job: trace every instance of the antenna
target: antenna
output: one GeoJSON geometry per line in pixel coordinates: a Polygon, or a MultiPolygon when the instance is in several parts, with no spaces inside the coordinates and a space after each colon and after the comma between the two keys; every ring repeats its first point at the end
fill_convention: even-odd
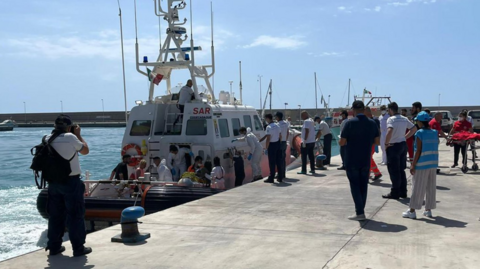
{"type": "Polygon", "coordinates": [[[317,95],[317,81],[316,72],[314,72],[315,89],[315,102],[316,112],[315,112],[318,117],[318,103],[317,98],[318,100],[317,95]]]}
{"type": "Polygon", "coordinates": [[[239,65],[240,77],[239,89],[240,93],[240,100],[241,104],[243,104],[242,91],[243,91],[242,82],[242,66],[241,61],[239,61],[239,65]]]}
{"type": "Polygon", "coordinates": [[[192,66],[195,66],[194,48],[193,24],[193,13],[192,0],[190,0],[190,22],[191,39],[190,41],[191,45],[191,49],[192,59],[191,57],[192,66]]]}
{"type": "Polygon", "coordinates": [[[214,95],[215,91],[215,82],[214,78],[215,74],[215,60],[214,41],[214,27],[213,7],[213,2],[211,2],[211,50],[212,64],[213,84],[213,88],[212,90],[214,95]]]}
{"type": "MultiPolygon", "coordinates": [[[[122,60],[123,80],[124,91],[124,95],[125,115],[125,122],[127,125],[128,121],[127,103],[126,88],[125,69],[124,53],[123,34],[123,27],[121,9],[119,0],[117,0],[117,2],[119,9],[120,28],[121,38],[121,42],[122,60]]],[[[135,1],[135,11],[136,9],[136,0],[135,1]]],[[[136,17],[136,12],[135,15],[136,17]]],[[[136,25],[136,20],[135,23],[136,25]]]]}

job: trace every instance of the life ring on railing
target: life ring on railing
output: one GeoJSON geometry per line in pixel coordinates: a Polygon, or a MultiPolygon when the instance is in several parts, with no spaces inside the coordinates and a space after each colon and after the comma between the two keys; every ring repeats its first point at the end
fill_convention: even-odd
{"type": "MultiPolygon", "coordinates": [[[[143,155],[141,149],[138,145],[134,144],[128,144],[123,147],[121,152],[121,156],[124,156],[128,150],[133,149],[135,149],[137,153],[138,156],[142,156],[143,155]]],[[[137,166],[142,158],[133,157],[132,156],[131,161],[128,165],[133,167],[137,166]]]]}

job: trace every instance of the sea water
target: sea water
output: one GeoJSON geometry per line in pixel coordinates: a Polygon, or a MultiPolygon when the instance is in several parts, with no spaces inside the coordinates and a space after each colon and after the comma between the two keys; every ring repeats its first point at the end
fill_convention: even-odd
{"type": "MultiPolygon", "coordinates": [[[[44,128],[15,128],[14,131],[0,133],[0,261],[39,249],[46,246],[47,221],[40,216],[36,207],[36,199],[39,192],[35,184],[33,173],[29,168],[32,160],[30,149],[41,142],[43,136],[50,133],[52,129],[44,128]]],[[[121,159],[121,144],[125,128],[83,128],[81,134],[90,147],[90,153],[85,156],[80,155],[80,163],[83,172],[89,170],[91,180],[108,179],[112,170],[121,159]]],[[[332,146],[332,155],[339,155],[338,145],[334,139],[332,146]]]]}

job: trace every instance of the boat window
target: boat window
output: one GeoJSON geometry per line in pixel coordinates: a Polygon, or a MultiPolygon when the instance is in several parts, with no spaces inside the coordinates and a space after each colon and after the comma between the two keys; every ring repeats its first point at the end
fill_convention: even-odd
{"type": "Polygon", "coordinates": [[[233,118],[232,120],[232,124],[233,132],[234,136],[238,136],[240,135],[239,130],[241,126],[240,123],[240,119],[237,118],[233,118]]]}
{"type": "Polygon", "coordinates": [[[252,131],[253,129],[252,123],[251,119],[251,116],[249,115],[244,115],[243,117],[244,123],[244,127],[247,128],[249,127],[252,131]]]}
{"type": "Polygon", "coordinates": [[[150,120],[137,120],[133,122],[132,127],[130,131],[130,136],[150,136],[151,122],[150,120]]]}
{"type": "Polygon", "coordinates": [[[222,138],[224,137],[228,137],[230,136],[229,131],[228,123],[227,119],[219,119],[219,123],[220,133],[222,138]]]}
{"type": "Polygon", "coordinates": [[[260,131],[263,130],[263,127],[261,122],[257,114],[256,116],[255,114],[254,119],[255,125],[255,129],[256,131],[260,131]]]}
{"type": "Polygon", "coordinates": [[[186,135],[207,135],[207,121],[204,119],[197,119],[193,120],[188,120],[187,123],[186,131],[186,135]]]}

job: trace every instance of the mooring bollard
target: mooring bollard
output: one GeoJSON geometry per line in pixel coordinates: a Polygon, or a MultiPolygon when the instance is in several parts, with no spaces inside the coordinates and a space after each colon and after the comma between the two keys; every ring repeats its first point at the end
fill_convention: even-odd
{"type": "Polygon", "coordinates": [[[316,158],[316,167],[320,170],[326,170],[326,169],[323,165],[323,161],[326,160],[326,155],[318,155],[316,158]]]}
{"type": "Polygon", "coordinates": [[[143,207],[135,206],[133,207],[129,207],[123,210],[121,220],[122,233],[111,238],[111,242],[134,243],[140,242],[146,240],[144,239],[150,238],[150,233],[140,234],[138,228],[139,218],[145,215],[145,211],[143,207]]]}

